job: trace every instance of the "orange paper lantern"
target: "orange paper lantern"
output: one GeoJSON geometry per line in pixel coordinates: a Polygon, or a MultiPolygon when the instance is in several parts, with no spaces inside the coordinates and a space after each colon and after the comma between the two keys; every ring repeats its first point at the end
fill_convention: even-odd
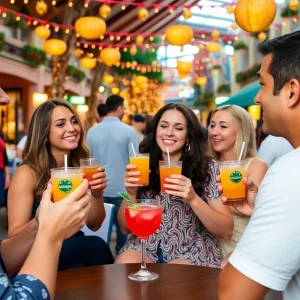
{"type": "Polygon", "coordinates": [[[145,8],[141,8],[138,12],[138,13],[137,15],[140,20],[145,21],[148,17],[148,10],[145,8]]]}
{"type": "Polygon", "coordinates": [[[173,45],[182,46],[188,43],[190,43],[193,37],[193,32],[192,28],[186,25],[174,25],[169,27],[168,27],[166,31],[166,39],[169,43],[173,45]]]}
{"type": "Polygon", "coordinates": [[[179,73],[188,73],[192,70],[193,64],[192,66],[192,62],[178,61],[177,59],[177,67],[176,67],[179,73]]]}
{"type": "Polygon", "coordinates": [[[80,59],[80,63],[83,68],[88,69],[93,69],[96,65],[97,61],[96,58],[87,57],[83,57],[85,58],[80,59]]]}
{"type": "Polygon", "coordinates": [[[110,6],[106,4],[102,4],[99,9],[99,13],[104,19],[108,17],[109,16],[111,12],[111,8],[110,6]]]}
{"type": "Polygon", "coordinates": [[[102,50],[100,54],[100,58],[104,64],[105,64],[108,66],[112,66],[116,64],[120,61],[121,57],[120,51],[114,48],[106,48],[102,50]]]}
{"type": "Polygon", "coordinates": [[[35,34],[39,37],[43,39],[47,39],[50,35],[51,33],[50,29],[42,25],[35,27],[35,34]]]}
{"type": "Polygon", "coordinates": [[[82,37],[89,40],[99,39],[101,36],[105,34],[106,30],[106,24],[102,19],[95,17],[83,17],[78,19],[75,23],[75,31],[82,37]]]}
{"type": "Polygon", "coordinates": [[[67,49],[67,46],[65,42],[61,40],[57,39],[49,39],[45,41],[44,46],[44,51],[48,54],[55,56],[59,56],[65,53],[67,49]]]}

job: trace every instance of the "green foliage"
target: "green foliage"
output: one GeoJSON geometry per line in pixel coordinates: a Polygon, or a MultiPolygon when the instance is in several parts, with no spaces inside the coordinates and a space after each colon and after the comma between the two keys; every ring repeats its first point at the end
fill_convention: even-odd
{"type": "Polygon", "coordinates": [[[67,69],[67,75],[71,77],[74,81],[78,83],[82,82],[85,78],[85,73],[81,70],[72,65],[69,65],[67,69]]]}
{"type": "MultiPolygon", "coordinates": [[[[208,102],[214,98],[214,92],[212,91],[208,91],[202,94],[201,92],[201,88],[199,85],[199,93],[197,98],[194,103],[194,106],[197,107],[208,104],[208,102]]],[[[197,84],[193,86],[195,87],[197,84]]]]}
{"type": "Polygon", "coordinates": [[[214,70],[218,70],[221,69],[221,66],[219,65],[215,65],[211,68],[214,70]]]}
{"type": "Polygon", "coordinates": [[[255,64],[254,66],[242,72],[236,74],[236,82],[238,83],[242,83],[246,82],[250,79],[256,78],[256,75],[257,73],[260,69],[261,65],[259,64],[255,64]]]}
{"type": "Polygon", "coordinates": [[[28,64],[33,67],[37,67],[42,64],[45,64],[46,60],[46,54],[43,50],[29,45],[25,45],[23,49],[24,49],[24,59],[27,63],[28,64]]]}
{"type": "Polygon", "coordinates": [[[4,24],[5,26],[17,29],[18,28],[22,30],[26,29],[28,26],[26,20],[24,18],[20,18],[20,19],[21,20],[17,21],[15,15],[13,13],[9,12],[7,12],[4,20],[4,24]]]}
{"type": "Polygon", "coordinates": [[[0,51],[2,51],[4,47],[5,43],[5,34],[1,32],[0,33],[0,51]]]}
{"type": "Polygon", "coordinates": [[[247,49],[248,48],[244,41],[238,41],[234,43],[233,46],[235,50],[247,49]]]}
{"type": "Polygon", "coordinates": [[[219,86],[217,90],[218,93],[230,93],[231,89],[230,90],[230,85],[228,84],[223,84],[219,86]]]}
{"type": "Polygon", "coordinates": [[[298,9],[296,10],[289,9],[291,8],[287,5],[287,6],[282,9],[281,12],[281,16],[282,18],[296,16],[299,14],[299,10],[298,9]]]}

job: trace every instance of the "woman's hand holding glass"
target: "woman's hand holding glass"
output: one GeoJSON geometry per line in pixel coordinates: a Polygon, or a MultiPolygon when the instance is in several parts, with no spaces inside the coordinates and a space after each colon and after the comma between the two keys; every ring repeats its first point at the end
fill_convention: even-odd
{"type": "Polygon", "coordinates": [[[137,189],[139,186],[139,184],[138,184],[140,172],[139,171],[135,171],[136,167],[137,166],[133,165],[130,164],[126,166],[126,169],[124,181],[124,185],[131,200],[137,199],[136,198],[137,189]]]}
{"type": "Polygon", "coordinates": [[[163,184],[166,189],[166,193],[171,194],[169,195],[177,196],[183,199],[184,202],[188,204],[192,204],[193,201],[197,201],[198,197],[192,185],[192,183],[190,179],[182,175],[171,175],[170,178],[166,178],[165,181],[169,183],[167,184],[163,184]]]}
{"type": "MultiPolygon", "coordinates": [[[[89,182],[92,192],[94,190],[99,190],[99,189],[103,191],[107,186],[107,177],[105,172],[105,168],[99,166],[98,171],[100,171],[92,176],[93,180],[89,182]]],[[[84,176],[85,178],[85,174],[84,172],[84,176]]]]}

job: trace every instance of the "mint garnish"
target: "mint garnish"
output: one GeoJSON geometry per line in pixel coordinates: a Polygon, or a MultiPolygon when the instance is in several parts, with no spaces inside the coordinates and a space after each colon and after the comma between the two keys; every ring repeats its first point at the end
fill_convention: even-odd
{"type": "Polygon", "coordinates": [[[135,204],[133,204],[127,193],[120,192],[116,193],[126,201],[131,204],[133,205],[129,207],[131,208],[129,209],[137,209],[135,210],[139,209],[139,206],[135,204]]]}

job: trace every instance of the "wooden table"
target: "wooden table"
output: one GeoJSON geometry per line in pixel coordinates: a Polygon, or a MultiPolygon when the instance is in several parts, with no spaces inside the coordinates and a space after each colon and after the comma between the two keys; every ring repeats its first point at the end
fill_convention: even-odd
{"type": "Polygon", "coordinates": [[[56,300],[75,300],[79,299],[86,300],[95,300],[99,299],[104,300],[207,300],[216,300],[217,280],[220,270],[216,269],[196,266],[159,264],[149,264],[147,269],[159,273],[160,277],[154,281],[141,283],[129,280],[127,276],[129,273],[138,271],[140,264],[127,264],[125,265],[109,265],[77,269],[59,272],[57,277],[56,300]]]}

